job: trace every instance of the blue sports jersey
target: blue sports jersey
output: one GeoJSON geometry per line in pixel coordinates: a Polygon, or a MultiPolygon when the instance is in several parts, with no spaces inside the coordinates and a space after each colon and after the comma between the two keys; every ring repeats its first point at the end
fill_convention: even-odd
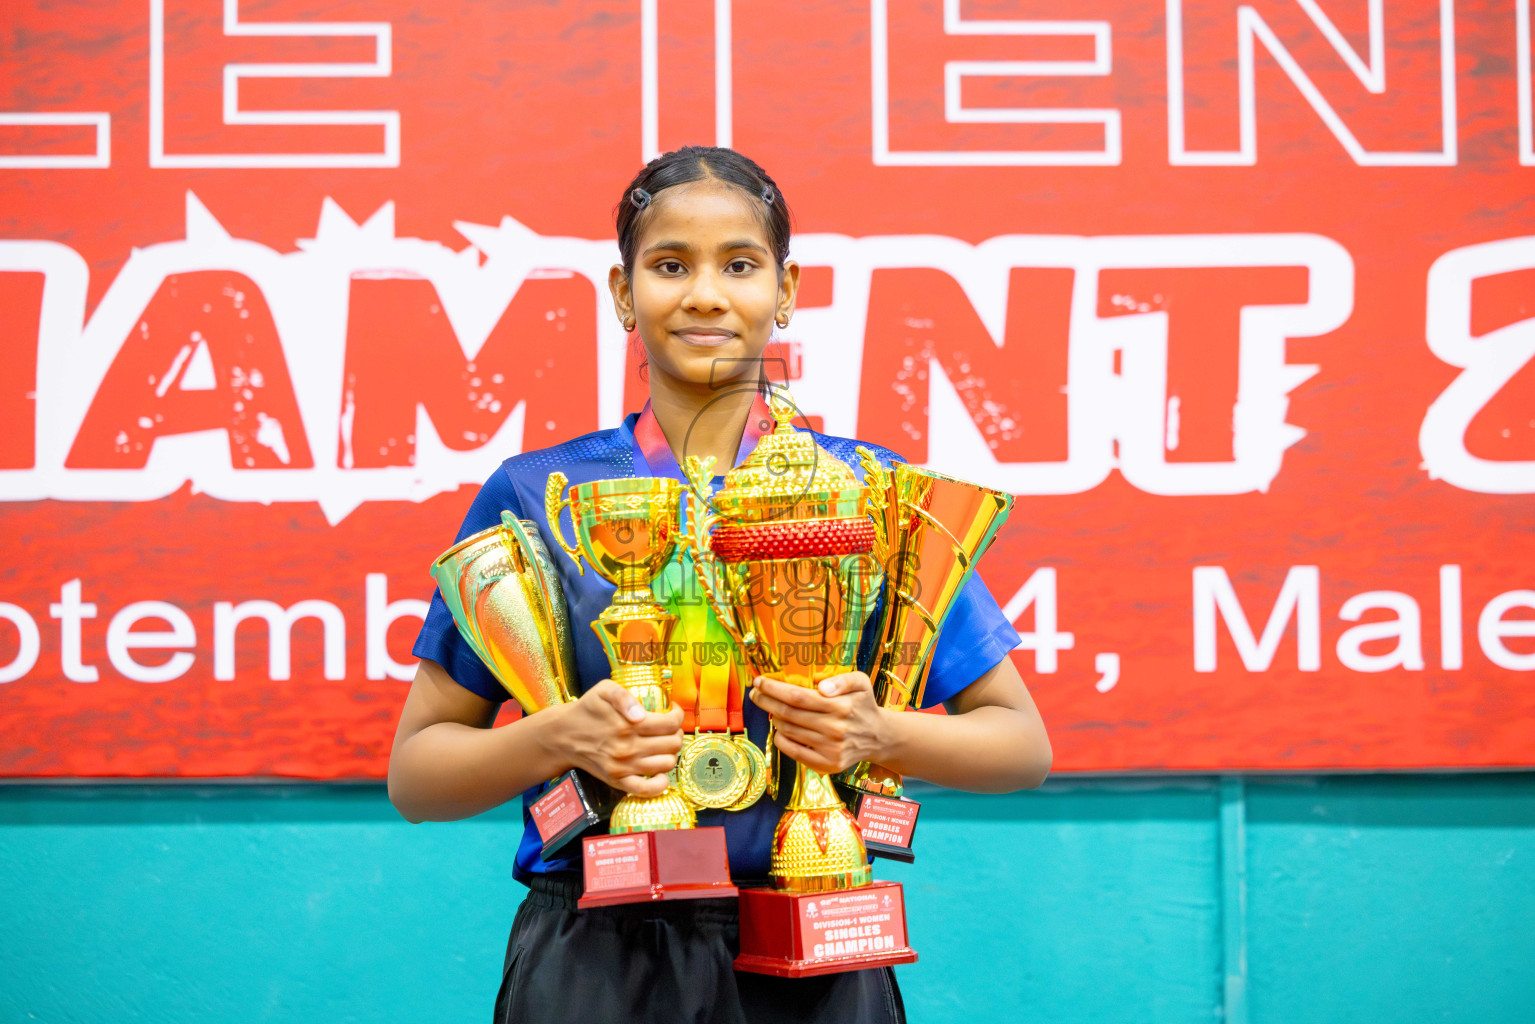
{"type": "MultiPolygon", "coordinates": [[[[518,455],[506,460],[486,482],[469,508],[457,540],[499,524],[503,509],[536,524],[556,566],[567,601],[580,691],[609,676],[609,663],[594,632],[587,627],[610,602],[615,588],[594,571],[581,575],[553,537],[543,511],[548,474],[560,470],[574,485],[600,479],[641,476],[683,477],[669,451],[651,451],[649,460],[634,436],[640,414],[630,414],[619,428],[597,431],[552,447],[518,455]]],[[[949,699],[995,666],[1018,644],[1018,636],[977,574],[972,576],[958,596],[936,641],[923,704],[930,707],[949,699]]],[[[744,811],[703,810],[698,813],[698,825],[725,827],[732,876],[743,881],[767,878],[773,831],[793,786],[781,785],[778,806],[766,796],[744,811]]],[[[508,695],[461,636],[440,594],[434,594],[412,653],[441,664],[459,684],[489,701],[502,702],[508,695]]],[[[542,843],[527,808],[546,790],[542,784],[523,793],[525,831],[515,859],[514,876],[525,884],[533,873],[579,870],[578,859],[541,860],[542,843]]],[[[815,441],[862,476],[853,440],[814,432],[815,441]]],[[[748,700],[743,709],[748,734],[760,747],[765,743],[769,716],[748,700]]],[[[747,431],[736,464],[749,455],[761,431],[747,431]]],[[[887,465],[901,457],[878,446],[866,445],[887,465]]]]}

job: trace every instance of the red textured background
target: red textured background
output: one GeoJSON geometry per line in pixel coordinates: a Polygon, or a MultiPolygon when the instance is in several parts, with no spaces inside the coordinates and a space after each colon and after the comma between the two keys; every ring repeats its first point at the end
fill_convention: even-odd
{"type": "MultiPolygon", "coordinates": [[[[1371,768],[1535,765],[1535,675],[1495,667],[1477,647],[1475,614],[1495,594],[1535,587],[1535,504],[1529,495],[1480,495],[1427,478],[1416,438],[1426,408],[1460,372],[1435,358],[1423,340],[1428,266],[1452,248],[1531,233],[1534,169],[1518,164],[1513,3],[1464,2],[1456,12],[1459,163],[1452,167],[1357,167],[1267,56],[1257,62],[1258,163],[1252,167],[1187,167],[1168,164],[1164,5],[1087,0],[1067,13],[1037,2],[965,3],[967,18],[1105,18],[1114,26],[1112,76],[978,85],[967,103],[1118,107],[1124,114],[1124,161],[1119,167],[908,168],[872,166],[867,2],[734,4],[735,146],[761,160],[784,186],[802,231],[865,235],[930,233],[976,242],[998,235],[1314,232],[1342,243],[1356,265],[1355,307],[1346,325],[1324,338],[1290,340],[1287,361],[1323,367],[1292,394],[1288,421],[1307,429],[1267,493],[1224,497],[1153,497],[1116,475],[1084,495],[1024,498],[982,571],[1002,601],[1043,565],[1059,570],[1061,627],[1077,636],[1056,674],[1035,674],[1031,655],[1015,654],[1050,727],[1058,770],[1371,768]],[[1296,671],[1293,627],[1268,672],[1245,672],[1222,629],[1218,673],[1195,674],[1191,659],[1190,568],[1224,564],[1259,629],[1290,565],[1319,565],[1322,576],[1322,671],[1296,671]],[[1348,672],[1334,654],[1342,601],[1361,590],[1405,590],[1422,606],[1425,671],[1348,672]],[[1465,668],[1439,667],[1437,567],[1453,562],[1464,569],[1465,668]],[[1093,653],[1120,654],[1121,683],[1098,693],[1093,653]]],[[[155,502],[9,501],[0,476],[0,600],[26,608],[42,628],[42,656],[30,675],[0,687],[0,775],[382,776],[405,683],[363,677],[363,575],[388,573],[391,599],[428,596],[427,564],[449,542],[473,493],[468,487],[418,503],[368,503],[332,527],[312,503],[245,505],[182,492],[155,502]],[[295,628],[293,679],[267,680],[264,644],[243,632],[235,681],[212,679],[212,604],[216,601],[331,599],[348,617],[348,678],[323,679],[317,622],[295,628]],[[102,647],[107,619],[127,601],[171,600],[191,613],[200,637],[193,670],[169,684],[130,683],[111,670],[102,647]],[[102,668],[97,684],[63,680],[50,601],[77,575],[102,614],[86,626],[85,660],[102,668]]],[[[94,306],[134,247],[183,237],[186,191],[192,188],[232,235],[290,252],[328,195],[358,219],[393,200],[398,233],[463,247],[453,221],[494,224],[507,212],[544,235],[610,238],[612,204],[639,158],[639,0],[486,3],[289,0],[241,5],[250,20],[389,21],[395,29],[391,78],[246,84],[245,106],[401,110],[404,161],[389,170],[151,170],[147,158],[148,31],[144,3],[59,4],[8,11],[0,30],[0,104],[11,109],[111,111],[114,152],[109,170],[0,170],[0,238],[61,240],[86,257],[94,306]]],[[[218,0],[167,0],[168,134],[182,151],[219,145],[218,69],[230,61],[365,60],[360,42],[223,38],[218,0]]],[[[896,147],[987,146],[1007,128],[943,125],[932,82],[943,59],[1082,59],[1065,42],[943,38],[939,3],[890,0],[896,147]]],[[[1291,2],[1261,4],[1370,146],[1424,124],[1432,146],[1438,111],[1398,99],[1435,66],[1430,20],[1388,14],[1388,96],[1370,97],[1305,25],[1291,2]]],[[[713,139],[709,3],[663,3],[661,147],[713,139]]],[[[0,467],[24,466],[32,447],[29,391],[40,287],[34,275],[0,276],[0,467]]],[[[1196,312],[1170,341],[1170,370],[1214,394],[1236,386],[1230,351],[1206,346],[1232,318],[1208,277],[1179,283],[1171,271],[1112,271],[1133,291],[1141,274],[1196,312]]],[[[1484,459],[1535,460],[1535,369],[1527,365],[1472,423],[1466,444],[1484,459]]],[[[1191,90],[1230,78],[1232,3],[1186,5],[1191,90]]],[[[1047,424],[1062,347],[999,352],[996,373],[1047,424]]],[[[1473,293],[1478,334],[1535,314],[1535,272],[1482,279],[1473,293]]],[[[1190,108],[1190,146],[1235,148],[1234,98],[1190,108]]],[[[0,128],[0,151],[82,152],[81,131],[0,128]]],[[[240,146],[317,147],[312,128],[246,128],[240,146]]],[[[1367,5],[1350,1],[1326,9],[1362,50],[1367,5]]],[[[1013,459],[1058,459],[1064,439],[1043,428],[1013,459]]],[[[1051,271],[1039,271],[1039,300],[1026,314],[1049,335],[1051,271]]],[[[1051,146],[1092,145],[1090,131],[1038,129],[1051,146]]],[[[375,129],[325,130],[323,141],[375,146],[375,129]]],[[[573,376],[550,382],[591,403],[595,383],[573,376]]],[[[905,450],[872,413],[862,434],[905,450]]],[[[0,622],[0,665],[15,656],[16,632],[0,622]]],[[[400,622],[390,639],[403,660],[414,629],[400,622]]],[[[1282,295],[1296,286],[1277,269],[1261,284],[1282,295]]],[[[1218,440],[1179,457],[1226,458],[1218,440]]]]}

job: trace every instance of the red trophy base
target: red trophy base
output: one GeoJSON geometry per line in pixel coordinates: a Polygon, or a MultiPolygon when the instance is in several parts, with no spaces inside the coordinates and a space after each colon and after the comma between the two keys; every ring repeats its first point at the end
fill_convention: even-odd
{"type": "Polygon", "coordinates": [[[786,893],[764,888],[748,888],[740,891],[740,954],[734,962],[735,970],[795,978],[910,963],[919,957],[907,944],[904,902],[901,883],[877,880],[864,888],[815,893],[786,893]]]}
{"type": "Polygon", "coordinates": [[[602,906],[663,900],[735,897],[739,892],[730,879],[724,830],[721,826],[589,837],[583,840],[584,894],[576,903],[580,909],[602,906]]]}

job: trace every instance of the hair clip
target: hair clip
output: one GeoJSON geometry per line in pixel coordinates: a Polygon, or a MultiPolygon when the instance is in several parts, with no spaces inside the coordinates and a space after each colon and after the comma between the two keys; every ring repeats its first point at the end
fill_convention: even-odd
{"type": "Polygon", "coordinates": [[[763,202],[770,206],[775,202],[776,195],[771,185],[764,185],[760,195],[763,202]]]}
{"type": "Polygon", "coordinates": [[[642,210],[648,206],[652,200],[651,194],[643,188],[637,187],[632,189],[629,197],[632,204],[637,210],[642,210]]]}

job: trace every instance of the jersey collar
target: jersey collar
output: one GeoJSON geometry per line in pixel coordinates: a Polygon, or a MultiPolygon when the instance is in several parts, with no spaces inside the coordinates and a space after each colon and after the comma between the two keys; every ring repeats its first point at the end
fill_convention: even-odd
{"type": "MultiPolygon", "coordinates": [[[[680,480],[684,478],[668,442],[653,413],[648,399],[643,409],[632,422],[632,428],[627,420],[625,427],[630,426],[636,475],[669,477],[680,480]]],[[[760,438],[772,430],[775,422],[771,409],[759,392],[756,396],[745,426],[735,462],[738,466],[754,450],[760,438]]]]}

